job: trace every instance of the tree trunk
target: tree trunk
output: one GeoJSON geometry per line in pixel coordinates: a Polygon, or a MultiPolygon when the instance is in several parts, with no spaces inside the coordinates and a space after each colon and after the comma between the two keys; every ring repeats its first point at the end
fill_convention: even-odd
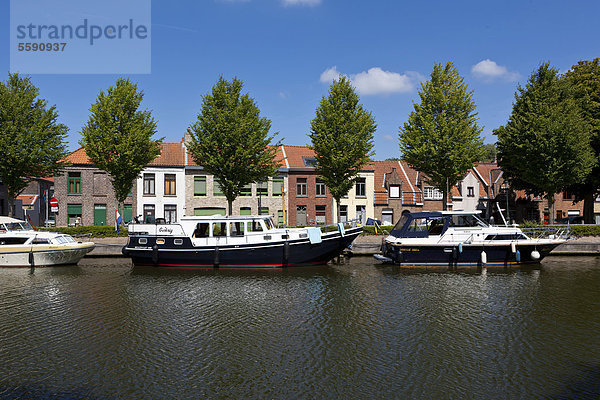
{"type": "Polygon", "coordinates": [[[14,218],[15,210],[15,198],[12,194],[8,193],[8,217],[14,218]]]}
{"type": "MultiPolygon", "coordinates": [[[[233,201],[228,199],[228,216],[231,216],[232,214],[232,205],[233,201]]],[[[260,214],[260,209],[259,212],[260,214]]]]}
{"type": "Polygon", "coordinates": [[[554,205],[555,207],[554,200],[554,194],[548,194],[548,201],[549,219],[549,223],[550,225],[554,224],[555,220],[555,214],[554,205]]]}
{"type": "Polygon", "coordinates": [[[595,223],[594,216],[594,211],[595,193],[592,192],[585,195],[584,200],[583,215],[585,224],[593,224],[595,223]]]}
{"type": "Polygon", "coordinates": [[[442,210],[445,211],[447,210],[448,200],[447,202],[448,196],[448,192],[447,190],[443,190],[442,192],[443,196],[442,200],[443,202],[442,206],[442,210]]]}

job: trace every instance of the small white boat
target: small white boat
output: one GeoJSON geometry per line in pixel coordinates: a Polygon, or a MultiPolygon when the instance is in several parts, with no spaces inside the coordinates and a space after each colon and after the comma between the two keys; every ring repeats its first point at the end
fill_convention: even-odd
{"type": "Polygon", "coordinates": [[[429,212],[404,213],[389,235],[384,240],[381,254],[374,255],[379,261],[407,266],[429,266],[454,268],[458,266],[508,266],[516,264],[538,263],[556,247],[566,241],[566,232],[561,232],[545,237],[530,237],[517,226],[492,226],[477,217],[480,211],[433,211],[429,212]]]}
{"type": "Polygon", "coordinates": [[[34,231],[30,224],[24,221],[8,217],[0,216],[0,267],[16,267],[49,266],[71,264],[76,264],[81,258],[94,249],[95,245],[93,242],[78,242],[70,235],[51,232],[34,231]]]}

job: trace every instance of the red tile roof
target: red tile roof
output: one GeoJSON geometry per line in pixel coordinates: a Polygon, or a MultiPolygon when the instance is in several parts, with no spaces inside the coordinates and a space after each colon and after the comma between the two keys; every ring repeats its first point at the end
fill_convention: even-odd
{"type": "Polygon", "coordinates": [[[64,160],[74,164],[91,164],[91,163],[86,153],[84,148],[80,147],[80,148],[70,153],[64,160]]]}
{"type": "Polygon", "coordinates": [[[314,169],[314,167],[305,164],[303,157],[315,157],[314,151],[310,149],[306,146],[302,146],[282,145],[282,150],[285,155],[284,163],[286,167],[291,168],[305,168],[314,169]]]}
{"type": "Polygon", "coordinates": [[[15,198],[22,201],[22,205],[25,206],[31,206],[37,201],[38,195],[19,195],[15,198]]]}
{"type": "Polygon", "coordinates": [[[185,166],[185,149],[182,142],[166,142],[161,144],[161,154],[148,164],[149,165],[177,166],[185,166]]]}

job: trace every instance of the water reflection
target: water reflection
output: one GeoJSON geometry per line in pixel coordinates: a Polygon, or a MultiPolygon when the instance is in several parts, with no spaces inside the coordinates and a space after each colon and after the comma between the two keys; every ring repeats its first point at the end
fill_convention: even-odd
{"type": "Polygon", "coordinates": [[[80,266],[38,269],[30,276],[27,270],[0,270],[0,360],[0,397],[135,398],[317,398],[363,397],[394,398],[587,398],[598,385],[600,307],[598,292],[600,281],[600,261],[596,259],[576,260],[568,259],[535,269],[473,273],[424,273],[374,265],[370,259],[356,258],[346,265],[276,271],[182,270],[133,269],[128,261],[109,259],[81,261],[80,266]]]}

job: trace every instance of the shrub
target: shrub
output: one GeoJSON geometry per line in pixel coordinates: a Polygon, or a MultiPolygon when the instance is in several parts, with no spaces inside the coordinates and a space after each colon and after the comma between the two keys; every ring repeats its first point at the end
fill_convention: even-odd
{"type": "Polygon", "coordinates": [[[126,227],[121,227],[119,233],[116,232],[115,227],[111,225],[112,226],[88,226],[66,227],[39,228],[39,230],[44,231],[56,232],[61,233],[68,234],[75,237],[79,236],[102,237],[125,237],[129,234],[126,227]]]}

